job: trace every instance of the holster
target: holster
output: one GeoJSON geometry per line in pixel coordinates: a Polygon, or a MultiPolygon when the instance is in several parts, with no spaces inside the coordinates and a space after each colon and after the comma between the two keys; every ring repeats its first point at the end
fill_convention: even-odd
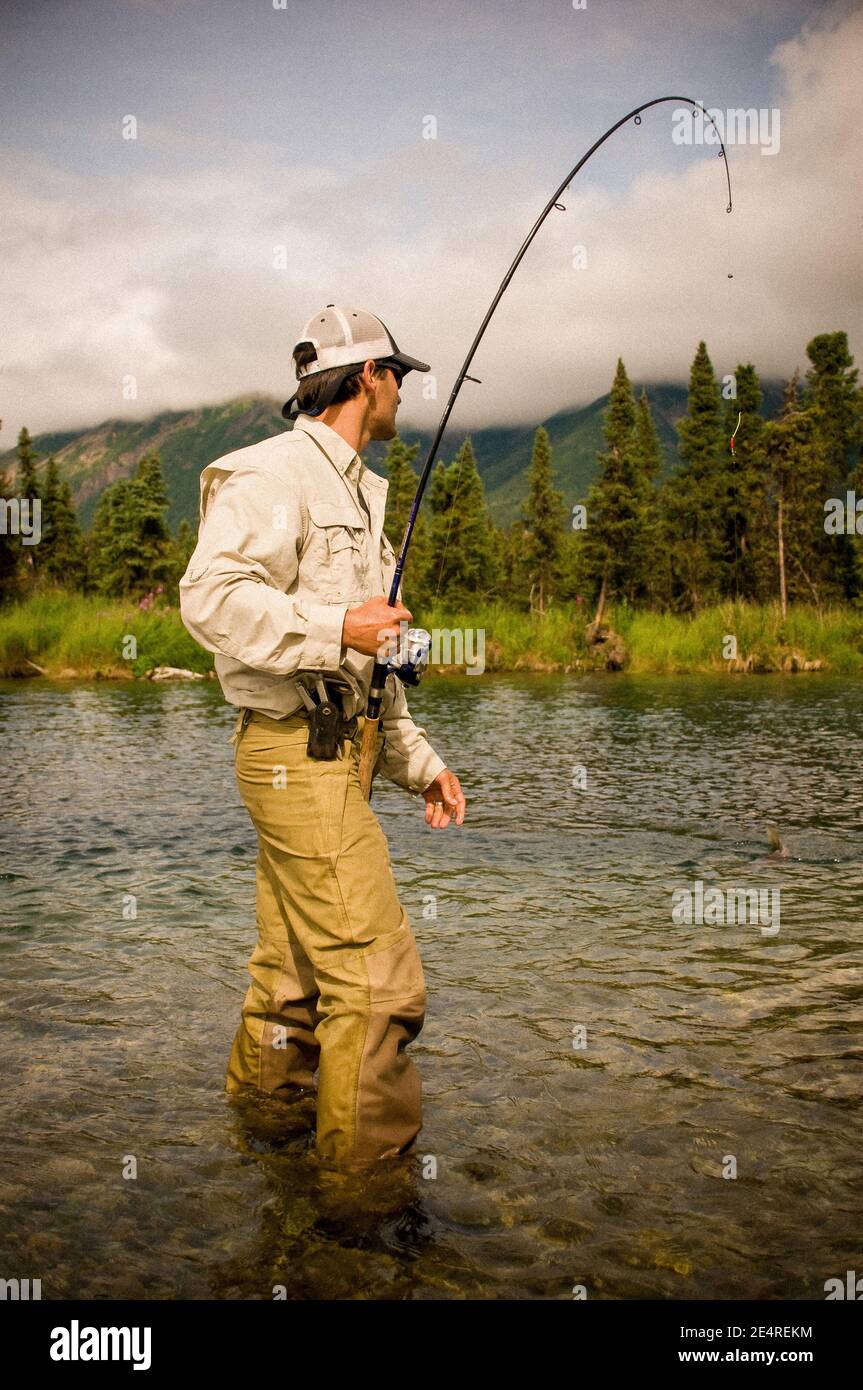
{"type": "Polygon", "coordinates": [[[318,701],[306,703],[309,722],[309,732],[307,751],[309,757],[320,760],[331,760],[343,755],[342,743],[347,739],[352,739],[358,727],[356,715],[346,719],[343,712],[341,693],[338,687],[331,682],[317,682],[318,701]],[[326,699],[320,697],[320,686],[325,688],[326,699]]]}

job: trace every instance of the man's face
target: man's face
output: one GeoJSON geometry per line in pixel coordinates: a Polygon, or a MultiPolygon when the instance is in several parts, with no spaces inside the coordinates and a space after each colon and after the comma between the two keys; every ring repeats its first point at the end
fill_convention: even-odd
{"type": "Polygon", "coordinates": [[[375,377],[375,397],[369,420],[370,438],[373,440],[386,441],[393,439],[397,435],[396,415],[400,399],[399,389],[401,374],[397,368],[385,368],[380,376],[375,377]]]}

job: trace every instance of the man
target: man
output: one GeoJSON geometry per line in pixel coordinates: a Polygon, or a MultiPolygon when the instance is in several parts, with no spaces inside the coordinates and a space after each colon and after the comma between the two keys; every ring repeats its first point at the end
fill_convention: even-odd
{"type": "MultiPolygon", "coordinates": [[[[364,311],[330,305],[309,321],[293,354],[299,389],[281,411],[295,428],[216,460],[201,475],[201,525],[197,545],[180,584],[182,620],[195,639],[213,653],[225,698],[241,710],[234,733],[236,773],[240,792],[258,834],[257,895],[258,942],[248,965],[252,977],[230,1058],[225,1089],[234,1094],[252,1088],[287,1100],[311,1088],[318,1067],[316,1147],[321,1160],[340,1166],[363,1166],[414,1151],[421,1124],[421,1081],[405,1049],[423,1026],[426,1000],[422,966],[407,914],[398,897],[384,833],[360,789],[358,772],[363,716],[375,656],[413,615],[401,603],[387,605],[396,557],[382,529],[388,482],[364,468],[359,456],[369,441],[394,438],[401,379],[411,370],[429,371],[428,366],[400,352],[382,321],[364,311]],[[322,749],[313,739],[317,704],[331,711],[342,705],[332,745],[322,749]]],[[[410,717],[402,685],[390,676],[379,727],[376,771],[425,800],[425,822],[436,829],[463,822],[466,802],[459,784],[410,717]]]]}

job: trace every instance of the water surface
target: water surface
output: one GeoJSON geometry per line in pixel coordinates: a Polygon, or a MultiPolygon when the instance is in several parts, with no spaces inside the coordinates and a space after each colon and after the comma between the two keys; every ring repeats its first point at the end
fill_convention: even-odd
{"type": "Polygon", "coordinates": [[[230,1102],[221,1091],[254,937],[254,833],[232,780],[231,715],[216,686],[10,682],[0,685],[0,725],[5,771],[0,827],[0,963],[4,1063],[0,1120],[0,1276],[42,1279],[43,1297],[271,1298],[277,1284],[292,1298],[569,1298],[578,1284],[593,1298],[824,1298],[824,1281],[860,1266],[860,947],[863,936],[863,686],[831,677],[670,678],[506,676],[430,682],[410,696],[413,713],[462,780],[470,805],[465,826],[436,833],[424,826],[420,802],[385,784],[374,793],[403,899],[421,947],[429,994],[428,1020],[412,1051],[424,1083],[423,1163],[345,1186],[322,1172],[313,1154],[313,1106],[230,1102]],[[694,885],[780,889],[781,931],[768,937],[756,923],[675,925],[671,894],[694,885]],[[793,857],[767,864],[766,822],[776,821],[793,857]]]}

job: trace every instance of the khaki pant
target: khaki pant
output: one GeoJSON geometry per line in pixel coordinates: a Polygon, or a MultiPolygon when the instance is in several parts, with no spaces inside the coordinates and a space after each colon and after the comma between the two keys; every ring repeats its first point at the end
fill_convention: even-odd
{"type": "Polygon", "coordinates": [[[323,1160],[346,1166],[363,1165],[413,1151],[421,1123],[421,1082],[405,1047],[423,1027],[426,999],[422,966],[407,914],[399,901],[384,833],[359,787],[358,766],[362,718],[354,740],[343,742],[343,759],[317,761],[307,756],[308,721],[298,714],[279,721],[244,710],[235,729],[235,766],[240,793],[258,833],[257,894],[258,942],[247,967],[252,977],[229,1061],[226,1089],[233,1094],[253,1087],[286,1100],[313,1086],[318,1067],[316,1151],[323,1160]]]}

